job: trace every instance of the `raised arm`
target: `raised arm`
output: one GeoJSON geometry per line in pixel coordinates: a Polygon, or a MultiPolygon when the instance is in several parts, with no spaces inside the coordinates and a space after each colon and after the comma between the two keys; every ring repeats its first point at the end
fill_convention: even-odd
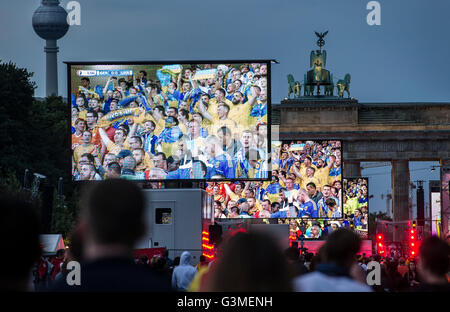
{"type": "Polygon", "coordinates": [[[103,89],[103,94],[105,95],[108,89],[108,87],[111,81],[111,77],[109,77],[103,89]]]}
{"type": "Polygon", "coordinates": [[[202,102],[203,101],[198,101],[198,106],[197,106],[200,113],[201,113],[204,118],[206,118],[210,121],[212,121],[213,118],[212,117],[208,112],[206,108],[202,102]]]}
{"type": "Polygon", "coordinates": [[[299,170],[295,165],[294,163],[292,166],[294,174],[299,178],[302,178],[302,176],[299,170]]]}
{"type": "Polygon", "coordinates": [[[132,117],[128,119],[128,121],[129,125],[131,120],[132,125],[130,129],[130,131],[127,137],[128,139],[135,135],[137,129],[138,123],[134,122],[134,118],[132,117]]]}
{"type": "Polygon", "coordinates": [[[251,89],[252,93],[252,95],[250,99],[249,100],[250,105],[253,106],[257,103],[257,99],[259,96],[261,91],[257,88],[253,86],[251,89]]]}
{"type": "Polygon", "coordinates": [[[103,128],[98,128],[101,139],[104,146],[106,146],[111,143],[113,142],[111,141],[103,128]]]}

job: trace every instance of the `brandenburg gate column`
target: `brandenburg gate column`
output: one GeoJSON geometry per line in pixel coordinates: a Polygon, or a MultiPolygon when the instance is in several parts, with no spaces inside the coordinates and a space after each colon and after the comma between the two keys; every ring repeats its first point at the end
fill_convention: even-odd
{"type": "Polygon", "coordinates": [[[361,169],[360,162],[358,161],[344,161],[343,168],[344,172],[343,173],[343,177],[360,177],[361,175],[361,169]]]}
{"type": "Polygon", "coordinates": [[[392,201],[393,221],[404,221],[409,219],[409,187],[410,181],[409,164],[408,160],[393,160],[392,163],[391,175],[392,187],[392,201]]]}

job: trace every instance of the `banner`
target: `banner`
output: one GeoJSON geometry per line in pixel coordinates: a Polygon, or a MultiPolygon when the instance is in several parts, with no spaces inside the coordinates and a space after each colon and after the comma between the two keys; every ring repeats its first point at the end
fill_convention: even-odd
{"type": "Polygon", "coordinates": [[[293,144],[289,149],[289,151],[303,151],[305,144],[293,144]]]}
{"type": "Polygon", "coordinates": [[[109,113],[101,118],[98,123],[98,127],[104,127],[108,126],[113,123],[131,117],[136,117],[140,115],[141,113],[140,108],[126,108],[124,109],[116,110],[109,113]]]}
{"type": "Polygon", "coordinates": [[[161,72],[166,73],[174,74],[178,74],[181,73],[182,69],[182,66],[178,64],[173,64],[175,65],[166,65],[162,67],[161,72]]]}
{"type": "Polygon", "coordinates": [[[203,80],[208,79],[215,78],[217,73],[217,69],[207,69],[205,70],[198,70],[196,71],[194,77],[193,76],[192,80],[203,80]]]}

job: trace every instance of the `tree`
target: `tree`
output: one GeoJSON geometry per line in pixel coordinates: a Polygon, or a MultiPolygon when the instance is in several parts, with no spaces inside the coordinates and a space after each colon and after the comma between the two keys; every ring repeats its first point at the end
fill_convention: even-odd
{"type": "Polygon", "coordinates": [[[23,173],[31,156],[28,147],[30,142],[29,139],[30,125],[28,122],[28,116],[34,101],[33,97],[36,84],[30,80],[33,74],[24,69],[19,68],[13,63],[0,63],[0,97],[1,101],[0,108],[0,145],[2,148],[2,153],[0,156],[0,175],[4,176],[9,171],[19,172],[23,173]]]}
{"type": "MultiPolygon", "coordinates": [[[[2,149],[0,156],[0,185],[3,191],[9,191],[13,190],[22,191],[21,181],[23,181],[25,169],[45,175],[52,186],[56,185],[60,176],[67,182],[71,181],[70,128],[68,123],[69,117],[69,106],[61,97],[52,96],[40,101],[34,98],[34,92],[36,85],[31,79],[33,74],[25,69],[19,68],[13,63],[4,63],[0,62],[0,145],[2,149]]],[[[72,199],[72,189],[70,183],[66,183],[66,199],[62,204],[58,201],[53,201],[55,210],[52,216],[52,229],[56,232],[67,232],[72,225],[74,217],[71,211],[75,211],[74,205],[77,201],[72,199]]],[[[42,209],[46,202],[40,202],[40,208],[42,209]]]]}

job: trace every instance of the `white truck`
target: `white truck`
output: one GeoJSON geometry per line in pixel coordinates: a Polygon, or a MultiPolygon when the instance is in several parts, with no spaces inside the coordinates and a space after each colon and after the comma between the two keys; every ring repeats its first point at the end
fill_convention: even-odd
{"type": "Polygon", "coordinates": [[[188,251],[192,254],[194,263],[197,262],[204,249],[204,245],[209,246],[209,238],[201,240],[208,235],[201,233],[203,232],[207,233],[209,225],[213,222],[213,210],[212,206],[213,198],[205,190],[199,189],[143,189],[147,205],[146,215],[148,227],[147,232],[135,247],[136,249],[153,248],[166,248],[169,252],[169,257],[173,259],[178,256],[184,251],[188,251]]]}
{"type": "Polygon", "coordinates": [[[215,245],[210,243],[210,225],[215,223],[221,225],[223,238],[229,233],[237,229],[261,231],[267,231],[273,234],[280,243],[280,247],[285,248],[289,247],[289,226],[285,224],[253,224],[259,220],[241,219],[222,219],[214,220],[213,203],[213,197],[204,190],[195,188],[191,189],[143,189],[147,205],[146,217],[148,226],[147,232],[135,247],[136,249],[157,248],[166,248],[169,252],[169,258],[180,256],[183,251],[189,251],[193,257],[193,264],[197,263],[201,254],[210,259],[214,259],[215,245]]]}

